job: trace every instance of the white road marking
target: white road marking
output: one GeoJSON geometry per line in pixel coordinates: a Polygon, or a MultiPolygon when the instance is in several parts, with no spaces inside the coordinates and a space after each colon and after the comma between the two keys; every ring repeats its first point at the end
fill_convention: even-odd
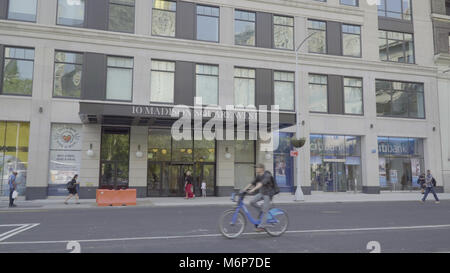
{"type": "Polygon", "coordinates": [[[16,228],[7,232],[0,234],[0,242],[1,242],[7,239],[20,233],[35,227],[39,225],[39,223],[35,224],[18,224],[4,225],[0,225],[0,227],[11,227],[20,226],[16,228]]]}
{"type": "MultiPolygon", "coordinates": [[[[445,225],[438,225],[416,226],[390,227],[359,228],[337,229],[313,230],[306,230],[288,231],[285,233],[319,233],[342,232],[350,232],[373,231],[400,230],[412,230],[435,229],[441,229],[450,228],[450,224],[445,225]]],[[[200,238],[211,237],[222,237],[222,234],[206,234],[202,235],[195,235],[173,236],[140,237],[120,238],[101,239],[97,239],[75,240],[80,243],[107,242],[127,241],[148,240],[157,240],[180,239],[200,238]]],[[[63,240],[59,241],[41,241],[19,242],[0,242],[0,246],[3,245],[10,245],[33,244],[66,244],[74,240],[63,240]]],[[[260,235],[266,233],[256,232],[251,232],[247,233],[243,233],[242,235],[260,235]]]]}

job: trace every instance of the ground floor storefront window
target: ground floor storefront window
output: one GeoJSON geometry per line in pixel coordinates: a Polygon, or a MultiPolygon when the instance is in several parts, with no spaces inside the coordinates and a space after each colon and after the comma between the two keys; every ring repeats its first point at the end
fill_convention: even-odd
{"type": "Polygon", "coordinates": [[[0,121],[0,195],[5,196],[9,196],[9,190],[8,179],[14,170],[18,173],[16,180],[17,185],[17,189],[20,195],[24,195],[26,187],[28,162],[29,133],[30,127],[30,123],[20,122],[0,121]]]}
{"type": "Polygon", "coordinates": [[[319,135],[310,135],[310,151],[311,155],[310,159],[311,171],[311,186],[313,191],[337,192],[356,191],[362,191],[361,160],[361,138],[357,136],[319,135]]]}
{"type": "Polygon", "coordinates": [[[287,133],[281,132],[277,134],[279,138],[279,143],[278,147],[274,152],[274,176],[278,185],[280,188],[280,190],[288,192],[293,190],[294,183],[294,158],[290,156],[290,151],[294,149],[291,144],[291,139],[294,134],[292,133],[287,133]]]}
{"type": "Polygon", "coordinates": [[[419,188],[418,181],[420,174],[425,173],[424,160],[423,139],[414,138],[379,137],[378,140],[379,162],[379,168],[380,186],[382,190],[390,190],[394,191],[405,190],[413,190],[419,188]]]}
{"type": "Polygon", "coordinates": [[[129,166],[130,144],[130,128],[126,127],[102,127],[101,145],[100,188],[107,189],[121,189],[128,188],[129,184],[129,166]]]}
{"type": "Polygon", "coordinates": [[[205,140],[183,140],[177,141],[172,138],[170,129],[150,129],[148,139],[148,156],[147,189],[147,196],[184,196],[184,183],[187,172],[190,171],[193,178],[193,185],[195,196],[201,196],[201,185],[204,181],[207,186],[207,196],[215,196],[216,178],[216,142],[205,140]]]}
{"type": "Polygon", "coordinates": [[[80,173],[81,155],[82,146],[81,145],[82,125],[70,124],[52,124],[50,146],[49,170],[48,193],[49,196],[60,196],[67,195],[66,185],[75,175],[80,173]]]}

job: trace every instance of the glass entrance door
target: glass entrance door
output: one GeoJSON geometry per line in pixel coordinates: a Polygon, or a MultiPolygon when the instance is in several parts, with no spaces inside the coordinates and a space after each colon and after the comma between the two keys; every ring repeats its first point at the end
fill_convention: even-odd
{"type": "Polygon", "coordinates": [[[329,163],[325,163],[325,169],[324,167],[325,175],[324,173],[325,180],[324,187],[324,191],[329,192],[343,192],[347,191],[347,185],[345,169],[345,164],[340,162],[327,162],[329,163]]]}
{"type": "Polygon", "coordinates": [[[196,165],[194,177],[194,192],[196,196],[201,196],[201,186],[202,182],[206,182],[207,194],[207,196],[214,196],[215,194],[215,164],[199,163],[196,164],[196,165]]]}
{"type": "Polygon", "coordinates": [[[184,183],[185,185],[185,179],[187,171],[191,171],[191,176],[193,176],[193,165],[170,165],[168,174],[169,174],[167,183],[165,186],[163,182],[163,188],[162,195],[165,196],[175,197],[176,196],[184,196],[185,194],[184,183]]]}

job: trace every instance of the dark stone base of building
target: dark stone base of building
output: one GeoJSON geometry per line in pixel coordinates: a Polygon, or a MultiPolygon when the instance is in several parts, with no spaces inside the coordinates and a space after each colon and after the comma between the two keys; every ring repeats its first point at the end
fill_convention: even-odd
{"type": "Polygon", "coordinates": [[[438,186],[436,187],[435,188],[435,192],[438,193],[444,193],[444,187],[442,186],[438,186]]]}
{"type": "Polygon", "coordinates": [[[96,190],[99,188],[95,187],[80,187],[78,194],[80,199],[96,199],[96,190]]]}
{"type": "Polygon", "coordinates": [[[380,187],[372,186],[363,186],[362,191],[362,193],[369,194],[380,194],[380,187]]]}
{"type": "Polygon", "coordinates": [[[136,189],[136,194],[137,198],[145,198],[149,197],[147,195],[147,187],[130,187],[130,189],[136,189]]]}
{"type": "Polygon", "coordinates": [[[233,186],[217,186],[216,189],[216,196],[219,197],[231,196],[232,193],[236,191],[235,190],[233,186]]]}
{"type": "MultiPolygon", "coordinates": [[[[312,190],[311,187],[302,186],[301,188],[304,195],[310,195],[312,194],[312,190]]],[[[294,186],[293,189],[292,194],[296,195],[295,194],[297,187],[298,186],[294,186]]]]}
{"type": "Polygon", "coordinates": [[[27,187],[26,190],[25,194],[26,200],[32,200],[47,199],[48,193],[48,187],[27,187]]]}

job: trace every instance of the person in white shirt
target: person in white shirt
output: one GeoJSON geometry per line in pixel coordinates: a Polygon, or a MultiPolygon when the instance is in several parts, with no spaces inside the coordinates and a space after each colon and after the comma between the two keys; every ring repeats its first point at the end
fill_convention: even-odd
{"type": "Polygon", "coordinates": [[[204,180],[201,185],[202,194],[203,198],[206,198],[206,183],[204,180]]]}

